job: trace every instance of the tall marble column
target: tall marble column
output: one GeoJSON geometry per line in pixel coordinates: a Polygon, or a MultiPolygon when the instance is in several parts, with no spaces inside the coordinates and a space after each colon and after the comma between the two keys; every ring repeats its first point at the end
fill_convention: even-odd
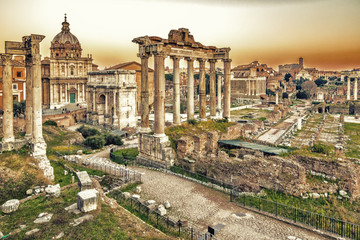
{"type": "Polygon", "coordinates": [[[358,91],[358,80],[355,76],[354,85],[354,100],[357,100],[358,99],[357,95],[358,91]]]}
{"type": "Polygon", "coordinates": [[[92,108],[93,113],[96,113],[96,91],[94,87],[92,90],[92,107],[93,109],[92,108]]]}
{"type": "Polygon", "coordinates": [[[231,72],[231,59],[223,59],[224,65],[224,105],[223,118],[226,118],[230,120],[230,114],[231,96],[231,84],[230,80],[231,72]]]}
{"type": "Polygon", "coordinates": [[[173,76],[174,92],[173,115],[173,122],[176,126],[177,125],[181,124],[180,115],[180,73],[179,64],[180,58],[175,56],[172,56],[173,64],[173,76]]]}
{"type": "Polygon", "coordinates": [[[206,120],[206,87],[205,70],[205,66],[206,60],[204,59],[198,59],[200,67],[200,71],[199,78],[200,82],[199,83],[200,104],[199,119],[202,120],[206,120]]]}
{"type": "Polygon", "coordinates": [[[69,83],[65,84],[65,102],[66,104],[70,102],[68,98],[68,92],[69,86],[68,88],[68,84],[69,83]]]}
{"type": "Polygon", "coordinates": [[[348,77],[347,84],[347,100],[350,100],[350,79],[351,81],[350,77],[348,77]]]}
{"type": "Polygon", "coordinates": [[[105,94],[105,116],[106,118],[109,114],[108,110],[109,106],[108,108],[109,100],[109,93],[108,89],[106,89],[105,94]]]}
{"type": "Polygon", "coordinates": [[[40,47],[40,43],[45,37],[41,35],[31,35],[31,45],[32,45],[31,49],[33,65],[31,73],[32,77],[33,91],[33,147],[33,156],[46,156],[46,144],[43,138],[42,129],[42,92],[41,69],[41,58],[39,49],[40,47]]]}
{"type": "Polygon", "coordinates": [[[155,95],[154,102],[154,108],[155,112],[154,121],[154,136],[158,137],[162,137],[165,136],[164,127],[165,129],[165,75],[164,66],[165,54],[160,52],[161,53],[155,53],[154,56],[154,97],[155,95]]]}
{"type": "Polygon", "coordinates": [[[113,89],[113,110],[114,108],[113,112],[114,110],[113,115],[113,125],[112,123],[113,128],[117,128],[119,123],[118,124],[117,108],[116,103],[117,103],[116,99],[117,99],[116,95],[117,89],[113,89]]]}
{"type": "Polygon", "coordinates": [[[149,124],[149,91],[148,70],[148,63],[149,55],[144,55],[142,56],[141,57],[141,105],[141,132],[148,132],[150,131],[149,124]]]}
{"type": "Polygon", "coordinates": [[[3,93],[2,102],[3,100],[3,135],[4,135],[2,140],[3,144],[3,150],[13,150],[9,145],[5,146],[8,143],[15,142],[13,127],[13,105],[12,82],[12,65],[11,61],[12,59],[12,55],[8,54],[1,55],[2,63],[3,93]]]}
{"type": "Polygon", "coordinates": [[[25,137],[28,141],[32,139],[33,115],[33,111],[32,106],[33,108],[33,101],[32,103],[33,98],[32,93],[32,77],[31,73],[32,65],[32,59],[31,55],[26,55],[25,61],[26,73],[26,97],[27,95],[26,102],[26,110],[25,115],[26,119],[25,126],[26,132],[25,137]]]}
{"type": "Polygon", "coordinates": [[[216,116],[216,73],[215,71],[216,61],[215,59],[211,59],[209,60],[210,64],[210,116],[211,118],[215,118],[216,116]]]}
{"type": "Polygon", "coordinates": [[[62,104],[63,102],[63,84],[59,84],[59,103],[62,104]]]}
{"type": "Polygon", "coordinates": [[[222,83],[222,75],[219,74],[217,77],[217,111],[220,113],[222,105],[221,103],[222,95],[221,89],[222,83]]]}
{"type": "Polygon", "coordinates": [[[50,87],[50,106],[52,106],[54,102],[54,94],[53,96],[54,89],[54,85],[51,83],[49,83],[50,87]]]}
{"type": "Polygon", "coordinates": [[[194,119],[194,75],[193,64],[194,60],[191,58],[186,58],[187,63],[187,67],[188,73],[187,72],[188,77],[187,82],[187,87],[188,91],[187,96],[187,120],[194,119]]]}
{"type": "Polygon", "coordinates": [[[276,97],[275,104],[278,105],[279,103],[279,95],[277,90],[276,93],[276,97]]]}

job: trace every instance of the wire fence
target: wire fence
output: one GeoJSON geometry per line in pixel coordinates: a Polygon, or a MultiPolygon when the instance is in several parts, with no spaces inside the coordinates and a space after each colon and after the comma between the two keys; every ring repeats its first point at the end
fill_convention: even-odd
{"type": "Polygon", "coordinates": [[[295,223],[301,223],[310,226],[314,227],[317,229],[322,230],[340,235],[342,237],[353,239],[360,240],[360,225],[358,225],[333,218],[312,212],[290,206],[269,200],[259,197],[243,193],[233,189],[230,195],[230,201],[240,205],[252,208],[272,214],[276,217],[280,217],[285,218],[294,222],[295,223]]]}
{"type": "Polygon", "coordinates": [[[173,219],[166,216],[161,216],[159,212],[154,208],[150,205],[146,205],[139,200],[131,197],[126,197],[119,191],[113,191],[109,196],[115,199],[119,204],[145,221],[168,235],[176,236],[182,239],[199,240],[216,240],[216,238],[211,234],[209,232],[203,233],[188,225],[187,221],[177,221],[173,219]]]}

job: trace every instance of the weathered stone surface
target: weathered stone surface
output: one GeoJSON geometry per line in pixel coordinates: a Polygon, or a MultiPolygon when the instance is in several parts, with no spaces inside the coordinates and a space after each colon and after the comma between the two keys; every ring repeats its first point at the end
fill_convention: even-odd
{"type": "Polygon", "coordinates": [[[45,192],[50,196],[59,197],[61,192],[60,185],[58,184],[54,185],[47,185],[49,186],[45,188],[45,192]]]}
{"type": "Polygon", "coordinates": [[[11,199],[13,200],[9,200],[2,205],[2,212],[7,213],[15,212],[18,208],[20,204],[20,201],[16,199],[11,199]]]}
{"type": "Polygon", "coordinates": [[[77,226],[82,223],[86,221],[92,220],[94,217],[94,216],[90,214],[86,214],[88,215],[85,215],[76,219],[74,219],[74,221],[70,223],[70,225],[75,227],[76,226],[77,226]]]}
{"type": "Polygon", "coordinates": [[[77,208],[82,212],[87,212],[98,209],[97,208],[99,192],[95,189],[90,189],[88,190],[82,191],[78,193],[77,198],[77,208]]]}
{"type": "Polygon", "coordinates": [[[83,172],[76,172],[77,180],[78,178],[78,183],[79,191],[83,191],[86,190],[91,189],[92,184],[92,180],[90,178],[87,172],[85,171],[81,171],[83,172]]]}
{"type": "Polygon", "coordinates": [[[0,238],[2,238],[4,236],[2,232],[0,230],[0,238]]]}
{"type": "Polygon", "coordinates": [[[122,193],[125,199],[129,198],[131,195],[129,192],[124,192],[122,193]]]}
{"type": "Polygon", "coordinates": [[[56,237],[55,235],[55,239],[59,239],[63,237],[64,237],[64,232],[59,233],[56,237]]]}
{"type": "Polygon", "coordinates": [[[140,194],[142,190],[141,187],[142,186],[137,186],[135,190],[135,193],[140,194]]]}
{"type": "Polygon", "coordinates": [[[320,194],[316,193],[312,193],[311,196],[311,197],[315,199],[320,198],[320,194]]]}
{"type": "Polygon", "coordinates": [[[44,212],[45,213],[40,213],[37,218],[34,222],[34,223],[43,224],[41,223],[46,223],[50,221],[53,215],[52,213],[48,213],[44,212]]]}
{"type": "Polygon", "coordinates": [[[170,203],[168,202],[170,201],[165,201],[164,203],[164,207],[167,209],[171,207],[170,203]]]}
{"type": "Polygon", "coordinates": [[[161,216],[167,215],[166,214],[167,212],[164,206],[165,205],[159,205],[157,208],[156,212],[161,216]]]}
{"type": "Polygon", "coordinates": [[[149,200],[145,202],[147,203],[146,204],[147,206],[155,204],[157,202],[154,200],[149,200]]]}
{"type": "Polygon", "coordinates": [[[136,194],[133,194],[132,197],[134,199],[140,199],[140,195],[136,194]]]}
{"type": "Polygon", "coordinates": [[[347,192],[343,190],[340,190],[339,193],[341,196],[346,196],[347,194],[347,192]]]}
{"type": "Polygon", "coordinates": [[[33,189],[28,189],[26,192],[27,195],[32,195],[33,191],[33,189]]]}
{"type": "Polygon", "coordinates": [[[25,233],[26,236],[29,236],[34,234],[40,231],[40,229],[36,228],[34,229],[33,229],[25,233]]]}

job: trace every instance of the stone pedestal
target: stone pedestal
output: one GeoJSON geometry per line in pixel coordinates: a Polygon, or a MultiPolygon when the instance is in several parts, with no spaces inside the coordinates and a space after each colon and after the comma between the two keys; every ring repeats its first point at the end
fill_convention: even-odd
{"type": "Polygon", "coordinates": [[[174,150],[170,147],[170,142],[167,136],[160,136],[160,137],[143,133],[139,133],[139,154],[137,158],[137,162],[143,165],[162,168],[170,168],[174,163],[175,158],[175,154],[174,150]]]}
{"type": "Polygon", "coordinates": [[[87,172],[86,171],[82,171],[80,172],[76,172],[77,180],[78,178],[78,183],[79,191],[83,191],[86,190],[91,189],[92,185],[92,181],[89,176],[87,172]]]}
{"type": "Polygon", "coordinates": [[[83,191],[82,191],[78,193],[77,198],[77,208],[82,212],[87,212],[92,211],[97,209],[97,208],[99,193],[96,189],[91,189],[83,191]]]}

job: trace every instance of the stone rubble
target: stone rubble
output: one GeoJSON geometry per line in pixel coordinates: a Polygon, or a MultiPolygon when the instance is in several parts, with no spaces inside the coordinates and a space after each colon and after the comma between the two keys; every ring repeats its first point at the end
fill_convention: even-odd
{"type": "Polygon", "coordinates": [[[76,219],[72,220],[74,221],[69,224],[74,227],[75,227],[86,221],[92,220],[94,217],[94,216],[90,214],[86,214],[88,215],[85,215],[76,219]]]}
{"type": "Polygon", "coordinates": [[[164,201],[164,207],[167,209],[169,209],[171,206],[169,202],[170,201],[164,201]]]}
{"type": "Polygon", "coordinates": [[[9,200],[2,205],[2,212],[5,213],[11,213],[17,211],[18,208],[20,204],[20,201],[16,199],[11,199],[13,200],[9,200]]]}
{"type": "Polygon", "coordinates": [[[40,229],[36,228],[34,229],[33,229],[25,233],[26,236],[29,236],[34,234],[40,231],[40,229]]]}
{"type": "Polygon", "coordinates": [[[34,223],[40,224],[49,222],[51,219],[53,215],[52,213],[48,213],[44,212],[45,213],[41,213],[36,217],[38,218],[34,220],[34,223]]]}
{"type": "Polygon", "coordinates": [[[96,189],[87,189],[89,190],[82,191],[78,193],[77,198],[77,208],[82,212],[87,212],[92,211],[97,209],[97,208],[99,193],[96,189]]]}
{"type": "Polygon", "coordinates": [[[48,196],[55,197],[59,197],[61,192],[61,189],[59,184],[55,184],[57,185],[47,185],[49,186],[45,188],[45,192],[46,192],[48,196]]]}

